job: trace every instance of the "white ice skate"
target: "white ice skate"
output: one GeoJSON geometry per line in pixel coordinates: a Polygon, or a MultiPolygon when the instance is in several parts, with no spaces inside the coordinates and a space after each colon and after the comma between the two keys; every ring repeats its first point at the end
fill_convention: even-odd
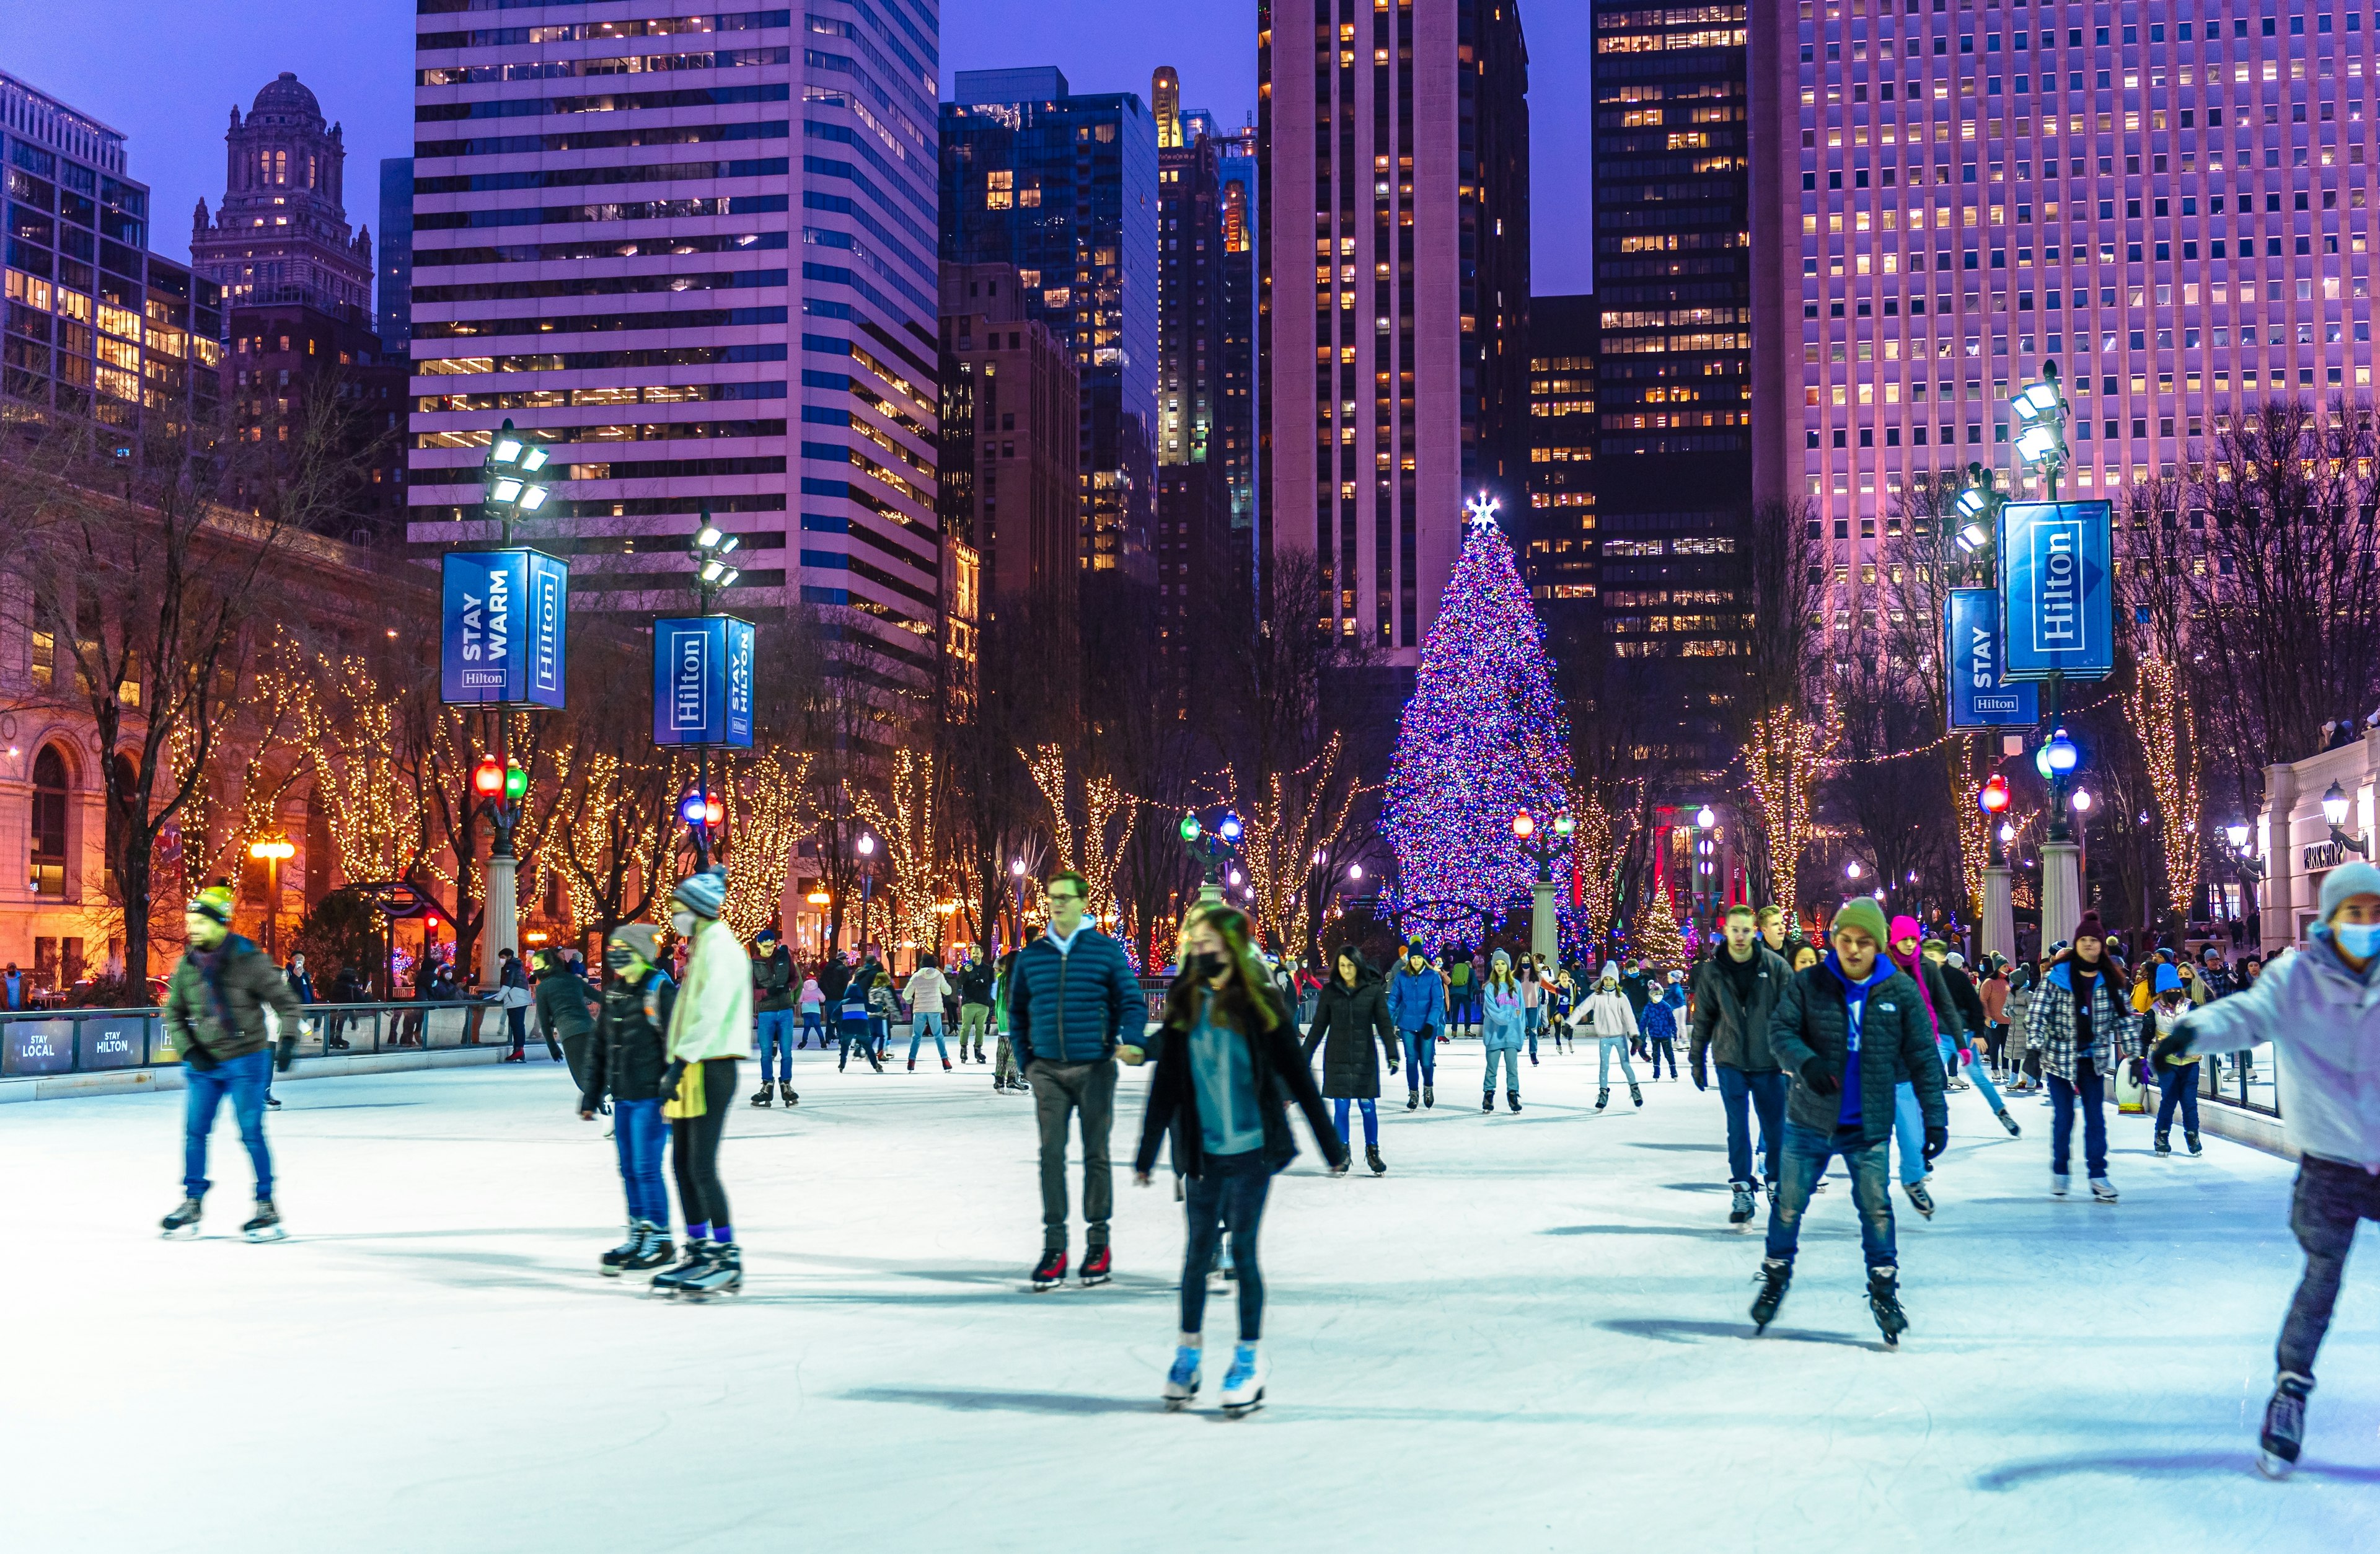
{"type": "Polygon", "coordinates": [[[1202,1342],[1200,1334],[1179,1334],[1176,1352],[1163,1389],[1164,1404],[1168,1412],[1177,1412],[1185,1408],[1195,1399],[1200,1385],[1202,1342]]]}
{"type": "Polygon", "coordinates": [[[1226,1376],[1221,1395],[1222,1407],[1228,1417],[1238,1418],[1260,1407],[1264,1402],[1269,1366],[1257,1344],[1242,1343],[1235,1348],[1233,1361],[1226,1376]]]}

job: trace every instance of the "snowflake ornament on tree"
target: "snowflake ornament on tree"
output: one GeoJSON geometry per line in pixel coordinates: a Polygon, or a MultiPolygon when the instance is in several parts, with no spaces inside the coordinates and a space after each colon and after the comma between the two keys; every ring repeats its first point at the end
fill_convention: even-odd
{"type": "Polygon", "coordinates": [[[1490,499],[1470,503],[1466,540],[1422,650],[1414,694],[1402,711],[1389,782],[1385,826],[1401,870],[1396,900],[1407,934],[1432,946],[1457,941],[1475,942],[1484,929],[1529,897],[1536,865],[1513,836],[1512,818],[1524,810],[1542,822],[1562,807],[1568,762],[1565,720],[1553,691],[1541,626],[1490,499]]]}

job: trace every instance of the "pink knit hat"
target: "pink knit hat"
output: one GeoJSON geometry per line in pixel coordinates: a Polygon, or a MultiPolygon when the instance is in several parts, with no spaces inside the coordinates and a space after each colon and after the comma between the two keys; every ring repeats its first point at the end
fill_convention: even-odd
{"type": "Polygon", "coordinates": [[[1889,929],[1891,943],[1897,944],[1904,939],[1914,940],[1923,938],[1921,925],[1914,918],[1906,915],[1894,917],[1889,929]]]}

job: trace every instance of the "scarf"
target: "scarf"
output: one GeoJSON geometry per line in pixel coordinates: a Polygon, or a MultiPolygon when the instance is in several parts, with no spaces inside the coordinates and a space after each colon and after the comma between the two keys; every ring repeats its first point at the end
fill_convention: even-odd
{"type": "Polygon", "coordinates": [[[1941,1023],[1932,1000],[1929,987],[1924,974],[1923,950],[1908,963],[1904,964],[1888,951],[1879,959],[1888,960],[1908,974],[1919,988],[1922,1004],[1928,1014],[1933,1030],[1938,1037],[1941,1023]]]}
{"type": "Polygon", "coordinates": [[[236,1032],[237,1027],[223,980],[234,940],[228,935],[212,951],[192,947],[189,953],[198,967],[206,991],[209,1013],[214,1022],[218,1038],[236,1032]]]}

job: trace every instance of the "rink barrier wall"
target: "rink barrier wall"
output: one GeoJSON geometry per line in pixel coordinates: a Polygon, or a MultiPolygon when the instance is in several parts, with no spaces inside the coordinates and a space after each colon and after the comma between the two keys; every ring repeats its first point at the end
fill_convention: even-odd
{"type": "MultiPolygon", "coordinates": [[[[343,1055],[298,1060],[288,1072],[275,1074],[274,1083],[498,1063],[509,1048],[505,1043],[489,1043],[466,1048],[390,1050],[378,1054],[343,1055]]],[[[188,1069],[179,1063],[142,1068],[61,1074],[53,1077],[0,1079],[0,1104],[183,1089],[188,1069]]]]}
{"type": "MultiPolygon", "coordinates": [[[[48,1083],[66,1078],[124,1078],[179,1070],[180,1061],[157,1009],[59,1009],[0,1012],[0,1086],[27,1081],[48,1083]]],[[[473,1001],[407,1002],[308,1005],[296,1055],[320,1062],[505,1045],[505,1025],[499,1005],[473,1001]]],[[[112,1087],[86,1087],[72,1093],[98,1093],[112,1087]]]]}

